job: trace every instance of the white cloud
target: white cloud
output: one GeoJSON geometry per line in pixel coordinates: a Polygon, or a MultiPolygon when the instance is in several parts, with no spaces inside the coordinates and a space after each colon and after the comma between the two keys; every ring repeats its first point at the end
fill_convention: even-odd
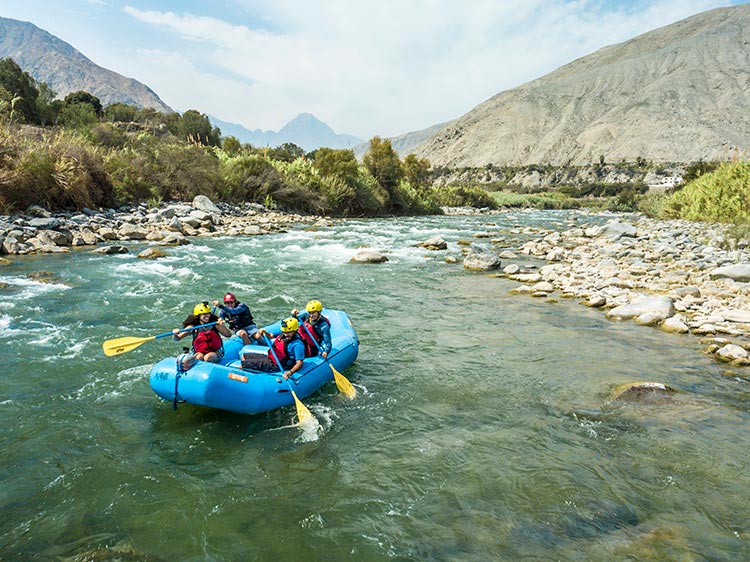
{"type": "Polygon", "coordinates": [[[535,78],[592,51],[727,2],[706,0],[656,0],[625,4],[628,8],[615,8],[600,0],[509,0],[475,0],[465,3],[446,0],[381,0],[377,3],[334,0],[323,2],[299,2],[295,0],[241,0],[251,24],[232,23],[213,17],[141,10],[127,6],[124,11],[134,18],[182,39],[181,53],[173,53],[165,65],[152,66],[147,83],[167,100],[181,109],[192,107],[253,128],[277,129],[298,113],[308,110],[337,130],[367,138],[375,134],[389,136],[424,127],[459,116],[490,96],[535,78]]]}

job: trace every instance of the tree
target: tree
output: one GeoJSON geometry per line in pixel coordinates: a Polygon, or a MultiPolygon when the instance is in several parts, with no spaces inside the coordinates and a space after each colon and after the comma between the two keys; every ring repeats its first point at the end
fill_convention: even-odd
{"type": "Polygon", "coordinates": [[[242,146],[238,138],[230,135],[224,138],[222,142],[222,148],[227,154],[232,155],[236,155],[240,153],[242,149],[242,146]]]}
{"type": "Polygon", "coordinates": [[[178,126],[178,136],[193,143],[214,146],[220,146],[220,130],[212,126],[207,116],[201,113],[196,110],[190,109],[183,114],[178,126]]]}
{"type": "Polygon", "coordinates": [[[351,185],[357,180],[359,165],[352,150],[342,149],[334,149],[322,147],[315,150],[314,165],[322,176],[328,176],[337,177],[349,185],[351,185]]]}
{"type": "Polygon", "coordinates": [[[65,96],[64,101],[65,106],[70,106],[76,104],[85,104],[89,105],[97,116],[98,117],[103,115],[103,108],[99,98],[88,92],[82,90],[80,91],[72,92],[65,96]]]}
{"type": "Polygon", "coordinates": [[[388,200],[387,205],[389,210],[395,212],[402,212],[408,207],[408,203],[404,200],[404,193],[400,188],[400,182],[403,176],[403,169],[397,153],[393,149],[390,141],[376,136],[370,140],[369,147],[363,158],[363,164],[377,182],[388,194],[388,200]]]}
{"type": "Polygon", "coordinates": [[[431,165],[428,159],[424,158],[419,158],[413,154],[408,154],[403,161],[403,167],[404,177],[413,188],[417,189],[425,187],[429,184],[431,174],[430,169],[431,165]]]}
{"type": "Polygon", "coordinates": [[[104,114],[107,119],[112,122],[122,122],[127,123],[135,121],[138,108],[132,105],[117,102],[109,105],[104,110],[104,114]]]}
{"type": "Polygon", "coordinates": [[[64,104],[58,116],[57,122],[64,127],[74,129],[85,129],[100,121],[93,107],[87,103],[74,103],[72,104],[64,104]]]}
{"type": "Polygon", "coordinates": [[[45,126],[54,124],[64,104],[61,100],[55,100],[56,93],[52,89],[47,83],[42,82],[38,84],[38,95],[36,101],[36,105],[40,124],[45,126]]]}
{"type": "Polygon", "coordinates": [[[390,193],[397,187],[400,180],[403,176],[403,170],[398,155],[393,149],[390,140],[384,140],[377,136],[370,139],[369,148],[363,158],[363,163],[366,168],[384,189],[390,193]]]}
{"type": "Polygon", "coordinates": [[[303,149],[296,144],[287,142],[279,146],[268,151],[267,155],[270,159],[291,162],[300,157],[304,157],[305,153],[303,149]]]}
{"type": "Polygon", "coordinates": [[[27,73],[23,71],[17,63],[11,58],[0,59],[0,85],[9,95],[9,101],[13,100],[13,110],[14,118],[27,123],[39,123],[39,116],[36,103],[39,95],[35,80],[27,73]]]}

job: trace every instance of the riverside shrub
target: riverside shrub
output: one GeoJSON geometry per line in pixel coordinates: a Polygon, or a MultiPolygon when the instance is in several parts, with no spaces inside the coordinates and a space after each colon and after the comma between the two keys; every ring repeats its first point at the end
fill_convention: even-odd
{"type": "Polygon", "coordinates": [[[665,216],[672,218],[678,218],[695,221],[734,223],[750,223],[750,162],[744,161],[722,163],[715,171],[707,173],[688,183],[685,187],[673,194],[665,207],[665,216]]]}
{"type": "Polygon", "coordinates": [[[110,206],[115,203],[114,188],[105,169],[103,149],[94,146],[82,135],[67,131],[61,131],[40,141],[25,140],[13,142],[13,156],[2,161],[2,183],[0,189],[0,205],[6,209],[24,209],[33,203],[51,209],[110,206]]]}

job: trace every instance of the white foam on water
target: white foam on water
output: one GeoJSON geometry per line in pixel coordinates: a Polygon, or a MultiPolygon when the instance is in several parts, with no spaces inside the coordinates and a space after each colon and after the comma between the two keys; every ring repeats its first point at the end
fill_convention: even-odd
{"type": "Polygon", "coordinates": [[[251,265],[256,263],[258,261],[254,257],[249,254],[245,253],[238,253],[234,255],[234,261],[239,264],[244,265],[251,265]]]}
{"type": "Polygon", "coordinates": [[[296,442],[303,443],[318,441],[321,431],[322,433],[321,423],[313,416],[296,425],[301,429],[301,434],[296,440],[296,442]]]}
{"type": "Polygon", "coordinates": [[[22,289],[19,293],[7,295],[3,300],[10,301],[24,301],[35,298],[43,294],[67,290],[71,288],[67,285],[60,283],[46,283],[30,279],[26,277],[22,277],[0,276],[0,283],[2,283],[22,289]]]}
{"type": "Polygon", "coordinates": [[[281,295],[274,295],[270,297],[263,298],[257,299],[258,303],[265,304],[279,299],[289,304],[295,304],[295,298],[289,295],[283,294],[281,295]]]}

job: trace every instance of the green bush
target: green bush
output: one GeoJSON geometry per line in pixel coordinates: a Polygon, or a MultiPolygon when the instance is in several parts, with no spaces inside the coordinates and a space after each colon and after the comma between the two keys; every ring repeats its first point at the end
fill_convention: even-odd
{"type": "Polygon", "coordinates": [[[124,201],[141,201],[153,198],[164,200],[190,200],[199,194],[215,198],[220,192],[222,178],[220,174],[218,160],[212,153],[197,145],[178,142],[158,141],[147,135],[140,135],[137,142],[123,150],[111,153],[107,159],[106,168],[111,178],[119,198],[124,201]]]}
{"type": "Polygon", "coordinates": [[[746,161],[724,162],[714,171],[700,176],[672,195],[665,208],[666,216],[695,221],[719,222],[740,224],[750,222],[750,163],[746,161]]]}
{"type": "Polygon", "coordinates": [[[550,209],[570,209],[579,208],[582,204],[577,200],[560,193],[521,194],[505,192],[493,192],[492,194],[497,206],[511,208],[527,208],[550,209]]]}
{"type": "Polygon", "coordinates": [[[498,208],[498,204],[494,194],[491,194],[481,187],[475,186],[447,186],[447,187],[432,188],[432,196],[437,205],[453,207],[470,206],[480,208],[486,207],[492,209],[498,208]]]}

